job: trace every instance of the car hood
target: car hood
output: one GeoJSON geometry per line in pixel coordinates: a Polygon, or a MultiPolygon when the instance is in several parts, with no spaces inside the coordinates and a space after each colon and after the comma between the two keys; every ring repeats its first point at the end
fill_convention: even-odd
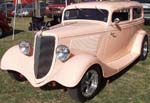
{"type": "Polygon", "coordinates": [[[43,36],[46,35],[44,36],[52,35],[56,35],[60,38],[62,38],[76,36],[82,35],[95,34],[99,32],[104,32],[106,31],[108,26],[107,25],[106,23],[100,22],[102,23],[92,22],[68,22],[70,23],[60,24],[59,24],[50,28],[50,29],[43,32],[42,34],[43,36]]]}

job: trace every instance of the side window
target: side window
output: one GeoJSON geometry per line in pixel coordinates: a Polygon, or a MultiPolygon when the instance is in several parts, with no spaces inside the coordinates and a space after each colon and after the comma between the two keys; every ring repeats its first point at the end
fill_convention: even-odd
{"type": "Polygon", "coordinates": [[[130,9],[124,9],[120,10],[113,12],[112,17],[112,22],[114,22],[117,17],[120,21],[121,22],[122,21],[126,21],[130,20],[130,9]]]}
{"type": "Polygon", "coordinates": [[[141,8],[133,8],[133,19],[140,18],[142,16],[142,12],[141,8]]]}
{"type": "Polygon", "coordinates": [[[71,9],[73,10],[68,10],[66,11],[64,16],[65,18],[64,17],[65,20],[74,19],[78,19],[79,15],[79,10],[77,10],[71,9]]]}

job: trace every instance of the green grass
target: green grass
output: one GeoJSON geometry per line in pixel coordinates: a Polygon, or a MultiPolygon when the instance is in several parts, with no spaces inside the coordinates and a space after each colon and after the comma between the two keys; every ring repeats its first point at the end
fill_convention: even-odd
{"type": "MultiPolygon", "coordinates": [[[[89,103],[149,103],[150,101],[150,60],[149,56],[146,61],[143,61],[138,63],[132,67],[125,73],[120,77],[112,82],[106,85],[106,86],[93,100],[86,102],[89,103]]],[[[14,80],[9,76],[7,72],[1,71],[0,72],[0,103],[78,103],[69,97],[68,93],[63,91],[64,90],[55,90],[45,91],[38,88],[33,88],[30,84],[29,82],[21,82],[21,83],[14,80]]],[[[24,32],[21,32],[15,35],[15,40],[13,41],[11,35],[4,38],[0,39],[0,58],[1,58],[4,52],[9,48],[16,44],[18,44],[19,41],[24,40],[28,40],[32,42],[33,40],[34,35],[33,33],[28,31],[27,26],[29,22],[32,19],[28,18],[23,19],[21,18],[17,18],[17,22],[16,26],[17,30],[24,30],[24,32]]],[[[149,33],[150,26],[145,26],[144,29],[146,29],[149,33]]]]}

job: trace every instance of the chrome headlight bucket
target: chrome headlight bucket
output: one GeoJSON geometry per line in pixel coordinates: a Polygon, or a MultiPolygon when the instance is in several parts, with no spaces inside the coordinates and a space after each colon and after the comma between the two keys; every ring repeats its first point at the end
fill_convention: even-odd
{"type": "Polygon", "coordinates": [[[32,53],[32,48],[31,44],[27,41],[21,41],[19,44],[19,48],[21,52],[25,55],[30,56],[32,53]]]}
{"type": "Polygon", "coordinates": [[[63,62],[67,60],[68,59],[70,55],[70,51],[68,47],[64,45],[58,45],[56,49],[56,55],[57,59],[58,59],[63,62]]]}

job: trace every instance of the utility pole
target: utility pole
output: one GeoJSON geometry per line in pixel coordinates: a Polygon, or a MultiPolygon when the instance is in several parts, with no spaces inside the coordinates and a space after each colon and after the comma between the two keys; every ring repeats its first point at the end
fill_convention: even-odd
{"type": "Polygon", "coordinates": [[[40,4],[39,0],[35,0],[35,8],[34,12],[35,10],[35,15],[33,15],[37,17],[41,16],[40,11],[40,4]]]}

